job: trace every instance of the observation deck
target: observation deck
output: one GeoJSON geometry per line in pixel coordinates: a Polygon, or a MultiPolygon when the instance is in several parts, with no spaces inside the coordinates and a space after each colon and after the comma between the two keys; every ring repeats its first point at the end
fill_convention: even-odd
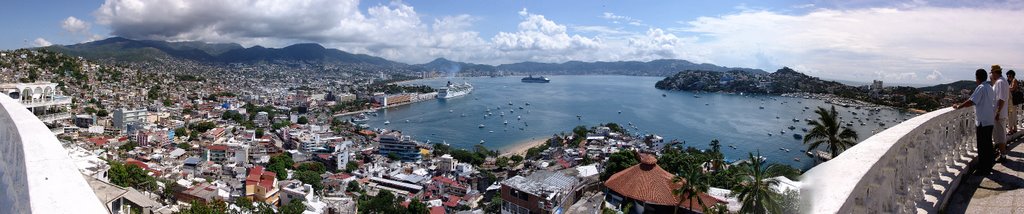
{"type": "MultiPolygon", "coordinates": [[[[964,199],[965,194],[955,192],[971,191],[978,188],[976,180],[984,180],[979,176],[969,176],[970,169],[975,163],[977,153],[974,120],[974,110],[970,108],[961,109],[943,108],[907,120],[868,138],[831,160],[814,167],[806,172],[803,177],[805,185],[801,192],[802,212],[809,213],[937,213],[942,211],[965,212],[959,206],[964,203],[970,203],[972,199],[964,199]],[[957,207],[955,211],[946,207],[957,207]]],[[[1009,154],[1017,159],[1017,163],[1012,159],[996,166],[995,170],[1002,171],[1008,169],[999,165],[1017,164],[1019,170],[1024,170],[1020,162],[1022,147],[1009,154]]],[[[1024,175],[1015,171],[1010,176],[1024,184],[1018,175],[1024,175]]],[[[1018,139],[1024,132],[1019,132],[1007,139],[1018,139]]],[[[1017,111],[1019,119],[1024,111],[1017,111]]],[[[989,176],[1000,176],[1000,171],[989,176]]],[[[1019,195],[1024,196],[1024,190],[1019,195]]]]}
{"type": "Polygon", "coordinates": [[[45,125],[22,104],[7,96],[0,96],[0,194],[0,213],[107,213],[106,209],[87,182],[58,140],[45,125]]]}

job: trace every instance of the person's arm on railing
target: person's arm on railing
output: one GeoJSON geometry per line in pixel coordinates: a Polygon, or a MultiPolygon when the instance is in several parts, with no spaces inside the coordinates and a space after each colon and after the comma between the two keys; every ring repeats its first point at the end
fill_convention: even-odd
{"type": "Polygon", "coordinates": [[[972,100],[967,100],[962,103],[958,104],[954,104],[952,107],[953,109],[957,109],[969,107],[973,106],[974,104],[972,100]]]}

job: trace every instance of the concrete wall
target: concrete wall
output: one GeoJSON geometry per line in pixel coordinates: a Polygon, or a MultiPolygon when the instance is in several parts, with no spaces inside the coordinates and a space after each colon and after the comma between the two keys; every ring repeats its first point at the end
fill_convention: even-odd
{"type": "Polygon", "coordinates": [[[57,139],[41,121],[18,102],[6,96],[0,96],[0,194],[0,213],[107,213],[106,209],[95,194],[57,139]]]}

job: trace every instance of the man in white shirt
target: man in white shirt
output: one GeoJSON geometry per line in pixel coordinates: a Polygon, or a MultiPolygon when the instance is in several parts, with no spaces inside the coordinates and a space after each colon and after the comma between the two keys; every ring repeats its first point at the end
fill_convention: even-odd
{"type": "Polygon", "coordinates": [[[992,135],[995,122],[994,91],[991,85],[987,81],[987,75],[984,69],[978,69],[976,72],[976,82],[978,85],[969,99],[960,104],[955,104],[952,108],[957,109],[974,106],[975,114],[976,135],[979,165],[974,172],[977,175],[987,175],[991,170],[994,163],[994,154],[992,142],[992,135]]]}
{"type": "Polygon", "coordinates": [[[994,91],[995,119],[995,123],[992,135],[994,144],[999,147],[998,156],[997,162],[1004,162],[1008,152],[1006,138],[1006,126],[1008,119],[1008,109],[1010,106],[1009,97],[1010,99],[1009,84],[1003,77],[1001,67],[998,65],[992,65],[989,77],[990,77],[994,91]]]}

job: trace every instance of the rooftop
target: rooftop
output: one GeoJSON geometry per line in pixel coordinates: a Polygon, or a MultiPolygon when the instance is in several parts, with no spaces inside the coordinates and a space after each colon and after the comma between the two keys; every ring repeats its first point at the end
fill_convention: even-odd
{"type": "MultiPolygon", "coordinates": [[[[630,198],[646,202],[646,203],[671,206],[680,203],[679,197],[670,191],[680,187],[685,180],[680,182],[673,182],[674,176],[657,165],[657,159],[653,155],[647,154],[640,154],[641,163],[630,167],[613,175],[605,182],[605,186],[614,192],[630,198]]],[[[720,201],[706,194],[699,195],[706,204],[720,203],[720,201]]],[[[686,200],[681,202],[683,207],[691,208],[688,202],[690,200],[686,200]]]]}
{"type": "Polygon", "coordinates": [[[531,194],[547,198],[549,200],[560,193],[571,191],[574,186],[579,183],[578,179],[571,175],[566,174],[564,170],[562,171],[538,171],[525,177],[521,176],[516,176],[503,181],[502,184],[531,194]]]}

